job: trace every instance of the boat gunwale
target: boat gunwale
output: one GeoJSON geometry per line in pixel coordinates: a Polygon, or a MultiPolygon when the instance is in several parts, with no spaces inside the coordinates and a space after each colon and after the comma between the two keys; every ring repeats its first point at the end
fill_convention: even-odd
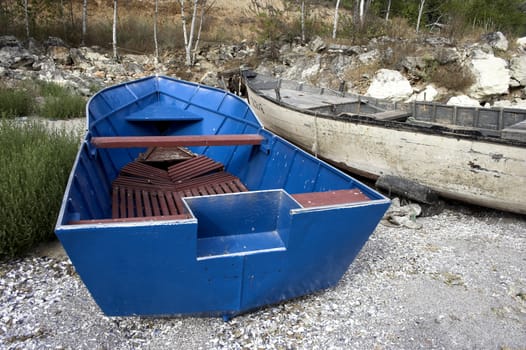
{"type": "Polygon", "coordinates": [[[197,106],[200,108],[209,112],[216,113],[226,118],[238,121],[259,129],[263,128],[263,125],[250,105],[247,104],[247,109],[244,115],[251,111],[256,122],[241,118],[229,115],[223,113],[204,106],[200,106],[192,102],[192,98],[185,101],[169,93],[161,91],[158,86],[160,79],[165,79],[173,82],[182,83],[193,87],[197,89],[203,88],[223,94],[225,96],[230,96],[236,98],[237,100],[244,101],[240,97],[228,91],[218,88],[210,86],[206,86],[198,83],[182,80],[164,75],[159,75],[157,74],[129,82],[125,82],[107,87],[97,92],[97,93],[90,97],[86,104],[85,109],[87,134],[91,134],[91,129],[95,126],[113,115],[113,114],[156,94],[162,94],[188,105],[183,109],[186,110],[191,106],[197,106]],[[155,80],[156,89],[153,91],[139,97],[134,94],[135,99],[101,116],[92,122],[90,120],[90,116],[91,114],[89,109],[94,99],[98,96],[104,97],[104,92],[125,88],[129,91],[128,86],[132,83],[138,83],[152,79],[155,80]]]}
{"type": "MultiPolygon", "coordinates": [[[[498,137],[494,137],[482,135],[480,130],[485,130],[481,128],[469,130],[460,130],[447,127],[447,124],[435,124],[426,126],[393,120],[382,120],[376,119],[372,116],[353,113],[343,113],[339,115],[332,115],[318,112],[296,106],[276,99],[261,91],[257,87],[250,83],[250,79],[244,75],[245,83],[248,90],[266,100],[281,107],[315,117],[353,123],[366,124],[385,128],[416,132],[453,138],[458,138],[477,141],[514,146],[526,147],[526,142],[520,140],[498,137]]],[[[493,131],[500,132],[505,129],[493,131]]]]}

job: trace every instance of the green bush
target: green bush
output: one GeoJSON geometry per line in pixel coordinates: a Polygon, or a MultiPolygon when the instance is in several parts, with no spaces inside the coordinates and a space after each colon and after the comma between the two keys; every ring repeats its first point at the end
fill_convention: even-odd
{"type": "Polygon", "coordinates": [[[69,173],[77,150],[79,141],[78,134],[61,130],[48,130],[42,123],[34,122],[22,123],[11,120],[4,119],[0,121],[0,174],[0,240],[0,259],[10,258],[19,255],[37,243],[53,238],[53,230],[69,173]]]}
{"type": "Polygon", "coordinates": [[[51,119],[64,119],[79,118],[84,115],[85,100],[81,96],[71,95],[65,95],[61,96],[54,96],[45,98],[45,101],[40,111],[40,115],[46,118],[51,119]]]}
{"type": "Polygon", "coordinates": [[[44,117],[50,119],[67,119],[76,118],[84,116],[85,99],[81,96],[74,94],[70,89],[54,83],[40,82],[39,84],[40,95],[44,96],[44,101],[40,109],[39,114],[44,117]]]}
{"type": "Polygon", "coordinates": [[[0,87],[0,115],[4,117],[11,118],[30,115],[33,111],[35,102],[32,96],[28,91],[24,90],[0,87]]]}

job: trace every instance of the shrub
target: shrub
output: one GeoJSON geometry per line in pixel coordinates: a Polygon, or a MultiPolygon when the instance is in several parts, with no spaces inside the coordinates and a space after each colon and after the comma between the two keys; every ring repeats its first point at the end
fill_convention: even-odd
{"type": "Polygon", "coordinates": [[[50,131],[40,122],[19,123],[11,120],[1,119],[0,124],[0,182],[0,244],[0,259],[10,258],[19,255],[37,243],[53,238],[53,231],[65,186],[78,146],[78,135],[61,130],[50,131]]]}
{"type": "Polygon", "coordinates": [[[85,99],[81,96],[75,94],[68,89],[60,85],[53,83],[39,82],[40,94],[44,97],[44,101],[40,109],[40,115],[49,119],[69,119],[84,116],[85,99]]]}
{"type": "Polygon", "coordinates": [[[458,63],[453,63],[455,64],[440,65],[435,68],[430,75],[430,81],[435,83],[437,85],[454,91],[463,92],[473,85],[475,79],[471,73],[468,68],[458,63]]]}
{"type": "Polygon", "coordinates": [[[0,114],[4,117],[11,118],[23,116],[26,116],[32,113],[34,108],[34,100],[31,94],[27,91],[23,90],[8,88],[0,88],[0,114]]]}
{"type": "Polygon", "coordinates": [[[40,114],[44,117],[50,119],[65,119],[78,118],[84,115],[85,100],[80,96],[72,95],[62,95],[64,96],[52,97],[47,97],[41,109],[40,114]]]}

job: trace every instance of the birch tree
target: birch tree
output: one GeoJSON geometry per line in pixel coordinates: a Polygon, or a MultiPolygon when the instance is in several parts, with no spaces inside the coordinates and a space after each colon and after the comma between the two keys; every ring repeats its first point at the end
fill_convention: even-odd
{"type": "Polygon", "coordinates": [[[334,24],[333,28],[332,39],[334,39],[336,38],[336,34],[338,25],[338,20],[339,20],[338,16],[338,12],[340,4],[340,0],[337,0],[336,2],[334,18],[334,24]]]}
{"type": "Polygon", "coordinates": [[[118,60],[117,43],[117,33],[118,5],[118,1],[114,0],[113,17],[113,27],[112,36],[113,56],[114,60],[118,60]]]}
{"type": "Polygon", "coordinates": [[[188,34],[187,27],[187,19],[185,13],[185,6],[186,0],[180,0],[181,8],[181,13],[183,30],[184,42],[186,57],[185,63],[188,67],[193,65],[192,48],[193,43],[195,26],[196,22],[197,12],[199,0],[193,0],[193,8],[190,26],[190,31],[188,34]]]}
{"type": "Polygon", "coordinates": [[[422,15],[425,2],[425,0],[421,0],[420,3],[419,8],[417,22],[416,27],[416,31],[418,34],[420,25],[422,15]]]}
{"type": "Polygon", "coordinates": [[[198,48],[202,31],[202,29],[206,13],[212,8],[215,2],[215,0],[213,0],[209,5],[207,0],[200,0],[202,1],[201,6],[201,13],[199,19],[199,26],[195,43],[193,50],[193,59],[192,57],[193,62],[195,62],[195,58],[198,48]]]}
{"type": "Polygon", "coordinates": [[[85,44],[86,35],[87,31],[87,0],[83,0],[82,15],[82,26],[81,41],[81,45],[84,46],[85,44]]]}
{"type": "MultiPolygon", "coordinates": [[[[301,0],[300,10],[300,14],[301,32],[301,43],[304,44],[306,40],[305,35],[305,0],[301,0]]],[[[338,1],[340,0],[336,0],[338,1]]]]}
{"type": "Polygon", "coordinates": [[[158,0],[155,0],[154,17],[154,37],[155,55],[155,59],[156,63],[159,63],[159,54],[158,39],[157,35],[158,27],[158,0]]]}
{"type": "Polygon", "coordinates": [[[391,6],[391,0],[388,0],[386,12],[385,21],[388,21],[389,19],[390,12],[391,6]]]}
{"type": "Polygon", "coordinates": [[[360,25],[363,25],[364,21],[364,18],[365,0],[360,0],[359,3],[359,15],[360,25]]]}

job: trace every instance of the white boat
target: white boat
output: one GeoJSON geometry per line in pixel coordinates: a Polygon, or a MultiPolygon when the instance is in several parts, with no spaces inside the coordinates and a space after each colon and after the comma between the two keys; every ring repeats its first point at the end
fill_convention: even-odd
{"type": "Polygon", "coordinates": [[[243,77],[246,85],[249,102],[266,128],[340,167],[357,174],[373,179],[389,176],[409,180],[428,187],[447,198],[505,211],[526,214],[526,110],[462,107],[431,103],[396,104],[372,98],[317,88],[300,83],[262,75],[249,71],[243,71],[243,77]]]}

